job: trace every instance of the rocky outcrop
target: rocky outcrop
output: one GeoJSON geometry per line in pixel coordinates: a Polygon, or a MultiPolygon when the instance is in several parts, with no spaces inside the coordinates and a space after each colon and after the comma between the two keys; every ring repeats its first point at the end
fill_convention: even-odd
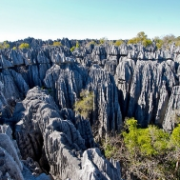
{"type": "MultiPolygon", "coordinates": [[[[76,40],[71,40],[66,39],[58,40],[63,45],[58,47],[53,46],[53,41],[49,40],[48,41],[36,40],[31,38],[11,43],[12,48],[14,46],[18,47],[20,43],[25,42],[30,44],[30,49],[17,50],[7,49],[0,51],[0,123],[12,125],[18,148],[9,134],[9,130],[2,130],[0,146],[0,176],[5,179],[9,178],[15,179],[49,180],[51,178],[42,172],[50,173],[54,179],[88,179],[108,179],[117,180],[121,178],[119,164],[112,160],[108,161],[102,155],[97,145],[94,141],[93,135],[97,138],[103,138],[112,132],[120,132],[125,117],[135,117],[140,125],[144,127],[150,123],[154,123],[168,131],[172,131],[176,124],[178,119],[179,101],[180,49],[173,44],[167,49],[157,49],[154,43],[147,47],[143,47],[141,43],[133,45],[125,43],[118,47],[107,42],[98,46],[99,40],[78,40],[80,47],[71,52],[70,48],[76,45],[76,40]],[[74,113],[74,103],[80,98],[80,94],[83,89],[93,93],[93,109],[88,118],[84,119],[81,115],[74,113]],[[5,141],[9,144],[5,147],[5,141]]],[[[1,125],[1,129],[9,129],[5,125],[1,125]]]]}
{"type": "Polygon", "coordinates": [[[14,180],[39,180],[43,179],[44,180],[51,180],[50,176],[48,176],[42,172],[41,168],[39,167],[37,163],[32,160],[29,162],[28,160],[24,161],[21,160],[21,158],[19,150],[16,143],[17,142],[12,139],[12,133],[11,128],[7,125],[1,125],[0,128],[0,179],[5,180],[11,179],[14,180]],[[34,173],[32,170],[32,167],[34,169],[34,173]],[[31,164],[33,164],[33,166],[32,166],[31,164]],[[31,165],[31,169],[30,166],[30,164],[31,165]]]}
{"type": "Polygon", "coordinates": [[[64,179],[68,178],[77,180],[87,178],[92,179],[100,174],[101,179],[109,179],[116,180],[120,179],[119,172],[120,170],[118,164],[114,165],[108,161],[103,158],[99,150],[86,150],[87,148],[86,143],[90,147],[95,144],[93,142],[89,143],[87,139],[92,139],[91,130],[88,130],[89,125],[86,128],[86,132],[82,129],[87,120],[75,118],[75,125],[69,120],[63,120],[60,114],[68,114],[65,112],[59,112],[58,108],[54,102],[51,96],[48,95],[38,87],[36,87],[30,90],[29,90],[25,99],[22,103],[19,104],[14,113],[15,118],[20,118],[18,124],[17,122],[15,133],[18,145],[23,158],[31,157],[39,162],[42,167],[52,175],[54,179],[64,179]],[[90,167],[91,171],[88,176],[86,173],[87,172],[86,165],[90,162],[86,162],[86,153],[90,156],[87,160],[91,162],[90,167]],[[100,162],[96,166],[92,165],[97,162],[100,162]],[[21,113],[21,116],[17,116],[15,115],[21,113]]]}
{"type": "Polygon", "coordinates": [[[180,115],[179,111],[180,107],[180,86],[176,86],[172,88],[172,91],[168,104],[165,116],[163,123],[163,127],[166,131],[170,132],[174,129],[175,125],[176,125],[180,122],[179,121],[178,119],[180,115]]]}

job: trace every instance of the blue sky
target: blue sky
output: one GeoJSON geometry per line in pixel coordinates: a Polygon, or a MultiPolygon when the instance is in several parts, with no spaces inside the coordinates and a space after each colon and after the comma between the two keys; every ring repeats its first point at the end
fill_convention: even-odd
{"type": "Polygon", "coordinates": [[[9,40],[14,40],[23,39],[27,37],[32,37],[46,40],[47,39],[54,39],[66,37],[70,39],[101,38],[105,37],[109,39],[126,39],[134,37],[138,32],[143,31],[151,38],[155,36],[163,36],[169,34],[173,34],[176,36],[180,36],[180,0],[105,0],[0,0],[0,41],[9,40]]]}

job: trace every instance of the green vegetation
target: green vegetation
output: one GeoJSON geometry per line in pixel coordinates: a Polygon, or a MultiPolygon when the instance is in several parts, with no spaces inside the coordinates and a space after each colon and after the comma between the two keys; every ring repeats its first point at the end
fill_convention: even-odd
{"type": "Polygon", "coordinates": [[[61,42],[55,41],[54,43],[53,41],[53,46],[62,46],[61,42]]]}
{"type": "Polygon", "coordinates": [[[149,126],[149,127],[144,129],[140,128],[137,127],[137,121],[133,119],[131,119],[127,121],[125,125],[127,126],[129,132],[123,132],[124,140],[124,141],[129,152],[133,155],[137,154],[138,153],[142,155],[142,156],[146,156],[159,155],[164,153],[164,152],[169,150],[168,145],[170,138],[169,134],[165,132],[161,129],[159,129],[155,126],[149,126]]]}
{"type": "Polygon", "coordinates": [[[161,49],[163,45],[163,40],[158,37],[155,37],[154,40],[158,49],[161,49]]]}
{"type": "Polygon", "coordinates": [[[145,32],[141,31],[143,32],[139,32],[136,37],[133,38],[128,41],[128,44],[133,44],[142,43],[144,47],[145,46],[146,47],[152,44],[152,42],[149,38],[148,40],[146,33],[145,35],[145,32]]]}
{"type": "Polygon", "coordinates": [[[80,45],[78,41],[76,41],[76,46],[74,47],[79,48],[80,46],[80,45]]]}
{"type": "Polygon", "coordinates": [[[92,46],[93,44],[93,46],[97,44],[95,41],[91,41],[87,43],[86,46],[87,47],[92,46]]]}
{"type": "Polygon", "coordinates": [[[122,133],[111,136],[101,142],[102,147],[104,151],[105,156],[108,158],[113,158],[120,161],[122,169],[122,175],[124,175],[123,179],[126,179],[127,172],[132,178],[139,179],[161,179],[167,180],[169,179],[176,180],[180,179],[180,144],[180,124],[173,130],[172,134],[167,133],[161,129],[155,126],[150,125],[146,128],[140,128],[136,120],[132,118],[125,121],[125,125],[124,129],[122,133]]]}
{"type": "Polygon", "coordinates": [[[15,46],[11,49],[16,50],[17,50],[17,48],[15,46]]]}
{"type": "Polygon", "coordinates": [[[100,39],[99,42],[100,44],[104,44],[107,40],[108,39],[104,37],[100,39]]]}
{"type": "Polygon", "coordinates": [[[117,40],[114,44],[115,46],[119,46],[124,43],[123,40],[117,40]]]}
{"type": "Polygon", "coordinates": [[[0,49],[6,49],[10,48],[10,46],[7,42],[7,41],[2,42],[4,43],[0,43],[0,49]]]}
{"type": "Polygon", "coordinates": [[[73,52],[74,51],[76,47],[74,46],[70,48],[70,51],[73,52]]]}
{"type": "Polygon", "coordinates": [[[94,96],[92,92],[87,91],[83,90],[80,94],[80,98],[79,100],[75,102],[74,108],[75,112],[79,113],[82,116],[86,119],[88,118],[90,114],[93,110],[93,100],[94,96]]]}
{"type": "Polygon", "coordinates": [[[19,45],[19,49],[29,49],[30,47],[31,46],[27,43],[23,43],[19,45]]]}

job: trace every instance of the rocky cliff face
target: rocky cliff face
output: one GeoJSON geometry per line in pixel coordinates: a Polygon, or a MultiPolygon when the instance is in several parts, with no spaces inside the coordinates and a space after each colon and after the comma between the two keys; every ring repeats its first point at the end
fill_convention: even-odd
{"type": "MultiPolygon", "coordinates": [[[[178,94],[179,90],[180,56],[180,48],[173,45],[168,49],[162,49],[158,50],[154,44],[145,48],[141,44],[131,45],[122,44],[118,47],[105,43],[101,45],[88,44],[88,40],[79,41],[80,47],[71,52],[70,48],[75,45],[75,41],[66,39],[60,40],[63,46],[57,47],[53,47],[51,41],[43,41],[30,38],[23,41],[30,44],[31,49],[16,50],[8,49],[0,51],[0,98],[1,124],[7,124],[11,126],[13,130],[13,138],[16,139],[18,147],[12,152],[17,154],[12,154],[6,150],[9,156],[16,157],[15,163],[18,176],[13,176],[2,168],[2,177],[6,177],[7,172],[12,179],[23,179],[29,173],[32,178],[51,178],[39,172],[51,173],[53,179],[120,179],[120,168],[118,163],[106,160],[98,149],[93,137],[100,138],[107,136],[111,132],[120,132],[125,117],[135,117],[142,126],[146,126],[150,123],[156,124],[168,131],[172,131],[176,123],[178,114],[179,104],[178,94]],[[93,105],[93,111],[87,120],[74,112],[74,103],[80,98],[80,94],[83,89],[94,93],[93,105]],[[22,157],[17,155],[19,150],[22,157]],[[31,175],[35,173],[36,176],[31,175]]],[[[20,42],[11,43],[18,46],[20,42]]],[[[8,141],[11,145],[12,137],[8,141]]],[[[7,132],[2,135],[6,136],[7,132]]]]}

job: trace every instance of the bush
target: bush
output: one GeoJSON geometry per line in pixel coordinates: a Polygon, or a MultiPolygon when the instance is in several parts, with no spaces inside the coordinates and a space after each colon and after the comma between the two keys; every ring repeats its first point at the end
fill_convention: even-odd
{"type": "Polygon", "coordinates": [[[180,124],[177,124],[179,125],[175,128],[174,129],[171,136],[171,140],[173,144],[174,147],[180,147],[180,124]]]}
{"type": "Polygon", "coordinates": [[[6,49],[10,48],[10,46],[7,42],[7,41],[2,42],[4,43],[0,43],[0,49],[6,49]]]}
{"type": "Polygon", "coordinates": [[[73,52],[74,51],[76,47],[74,46],[70,48],[70,51],[73,52]]]}
{"type": "Polygon", "coordinates": [[[80,46],[79,42],[77,40],[76,42],[76,48],[79,48],[80,46]]]}
{"type": "Polygon", "coordinates": [[[137,120],[132,118],[125,121],[125,126],[123,131],[121,135],[109,136],[106,141],[102,141],[101,145],[105,155],[108,158],[112,158],[120,161],[122,170],[122,178],[127,180],[130,176],[132,180],[133,179],[162,179],[166,180],[171,179],[180,179],[180,168],[178,164],[179,163],[180,145],[180,124],[173,130],[172,134],[169,134],[160,129],[155,126],[150,125],[150,126],[146,128],[142,128],[138,127],[137,120]]]}
{"type": "Polygon", "coordinates": [[[140,128],[137,127],[137,121],[133,119],[131,119],[126,122],[126,126],[128,127],[128,134],[127,132],[123,132],[124,140],[126,146],[129,152],[133,155],[137,154],[137,153],[142,155],[143,156],[147,156],[158,155],[162,154],[166,151],[168,150],[168,143],[170,139],[170,138],[169,134],[165,132],[161,129],[159,129],[155,126],[149,126],[149,127],[144,129],[140,128]]]}
{"type": "Polygon", "coordinates": [[[17,50],[17,48],[15,46],[11,49],[16,50],[17,50]]]}
{"type": "Polygon", "coordinates": [[[150,45],[152,45],[152,41],[149,39],[144,39],[142,42],[142,44],[146,47],[150,45]]]}
{"type": "Polygon", "coordinates": [[[139,43],[139,40],[137,38],[133,38],[127,41],[129,42],[126,44],[135,44],[139,43]]]}
{"type": "Polygon", "coordinates": [[[142,46],[146,46],[144,47],[148,46],[152,44],[152,42],[149,38],[148,40],[146,33],[145,35],[145,32],[141,31],[143,32],[139,32],[136,37],[133,38],[128,41],[128,44],[134,44],[141,43],[144,45],[142,46]]]}
{"type": "Polygon", "coordinates": [[[104,37],[100,39],[99,42],[100,44],[104,44],[107,40],[108,39],[104,37]]]}
{"type": "Polygon", "coordinates": [[[114,44],[115,46],[119,46],[124,43],[122,40],[117,40],[114,44]]]}
{"type": "Polygon", "coordinates": [[[93,110],[93,98],[94,96],[92,92],[90,92],[83,90],[80,94],[80,98],[79,100],[75,102],[74,108],[75,112],[79,113],[82,116],[86,119],[87,117],[88,119],[88,117],[93,110]]]}
{"type": "Polygon", "coordinates": [[[19,47],[19,49],[29,49],[30,47],[31,46],[27,43],[22,43],[19,47]]]}
{"type": "Polygon", "coordinates": [[[61,42],[55,41],[54,43],[53,41],[53,46],[61,46],[62,45],[61,42]]]}

